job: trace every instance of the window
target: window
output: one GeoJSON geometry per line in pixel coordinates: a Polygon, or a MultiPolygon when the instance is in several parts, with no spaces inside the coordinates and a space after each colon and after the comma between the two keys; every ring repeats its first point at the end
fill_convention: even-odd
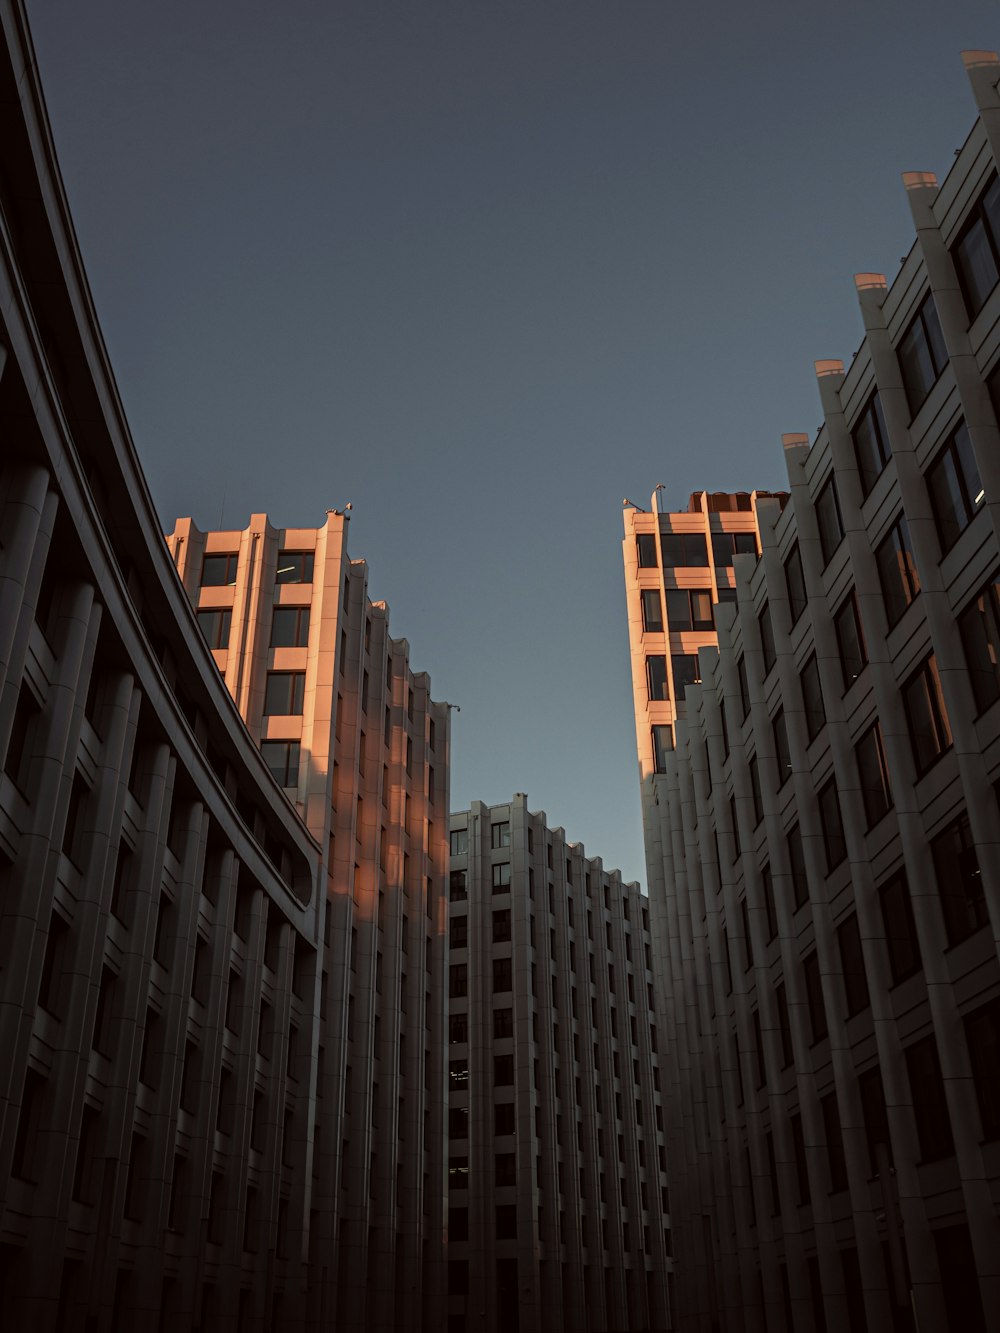
{"type": "Polygon", "coordinates": [[[758,618],[758,625],[760,633],[765,675],[772,669],[776,660],[776,654],[769,605],[765,604],[758,618]]]}
{"type": "Polygon", "coordinates": [[[462,915],[452,917],[450,921],[449,940],[451,948],[466,948],[468,943],[468,916],[462,915]]]}
{"type": "Polygon", "coordinates": [[[846,858],[847,852],[838,794],[835,782],[832,777],[818,793],[818,806],[823,838],[827,873],[829,873],[846,858]]]}
{"type": "Polygon", "coordinates": [[[514,1085],[514,1058],[512,1054],[494,1055],[494,1087],[514,1085]]]}
{"type": "Polygon", "coordinates": [[[786,840],[793,890],[794,909],[798,910],[808,900],[808,884],[800,826],[796,823],[789,828],[786,840]]]}
{"type": "Polygon", "coordinates": [[[901,513],[892,528],[876,549],[875,557],[889,628],[895,625],[920,591],[920,582],[916,567],[907,521],[901,513]]]}
{"type": "Polygon", "coordinates": [[[773,879],[771,870],[769,865],[764,865],[761,871],[762,889],[768,932],[768,944],[777,936],[777,926],[776,913],[773,890],[773,879]]]}
{"type": "Polygon", "coordinates": [[[784,982],[779,982],[775,988],[775,997],[778,1014],[782,1058],[781,1069],[788,1068],[793,1062],[794,1057],[787,996],[784,982]]]}
{"type": "Polygon", "coordinates": [[[922,966],[911,900],[905,873],[901,870],[878,890],[891,974],[894,986],[920,970],[922,966]]]}
{"type": "Polygon", "coordinates": [[[310,619],[310,611],[309,607],[289,606],[278,606],[273,609],[270,642],[270,647],[299,647],[306,646],[308,642],[310,619]]]}
{"type": "Polygon", "coordinates": [[[903,686],[902,693],[913,753],[918,775],[922,775],[952,744],[950,726],[944,703],[935,655],[931,654],[903,686]]]}
{"type": "Polygon", "coordinates": [[[509,909],[495,910],[492,915],[492,933],[494,942],[505,942],[511,940],[511,913],[509,909]]]}
{"type": "Polygon", "coordinates": [[[742,721],[746,719],[750,709],[749,685],[745,657],[741,656],[737,662],[737,670],[742,712],[742,721]]]}
{"type": "Polygon", "coordinates": [[[870,1001],[857,914],[853,913],[836,929],[847,1005],[847,1016],[852,1017],[869,1007],[870,1001]]]}
{"type": "Polygon", "coordinates": [[[300,743],[296,741],[262,741],[260,747],[262,756],[275,781],[282,787],[295,787],[298,783],[300,752],[300,743]]]}
{"type": "Polygon", "coordinates": [[[654,763],[654,772],[661,773],[666,773],[666,756],[668,752],[672,748],[670,730],[669,726],[657,725],[651,728],[651,733],[654,763]]]}
{"type": "Polygon", "coordinates": [[[492,963],[492,988],[494,993],[511,991],[512,963],[511,957],[494,959],[492,963]]]}
{"type": "Polygon", "coordinates": [[[658,589],[642,589],[641,594],[641,608],[643,631],[653,633],[662,633],[664,628],[660,593],[658,589]]]}
{"type": "Polygon", "coordinates": [[[517,1236],[517,1206],[513,1204],[499,1204],[495,1206],[496,1240],[514,1240],[517,1236]]]}
{"type": "Polygon", "coordinates": [[[901,339],[897,349],[900,368],[911,416],[916,415],[947,363],[947,354],[933,298],[928,295],[901,339]]]}
{"type": "Polygon", "coordinates": [[[468,1014],[462,1013],[449,1015],[449,1044],[455,1044],[468,1042],[468,1014]]]}
{"type": "Polygon", "coordinates": [[[789,603],[791,622],[793,626],[806,608],[808,601],[799,546],[796,541],[784,563],[784,571],[789,603]]]}
{"type": "Polygon", "coordinates": [[[867,496],[888,462],[891,452],[879,394],[876,390],[860,416],[852,434],[855,455],[860,476],[863,496],[867,496]]]}
{"type": "Polygon", "coordinates": [[[986,899],[975,846],[967,813],[963,813],[932,840],[931,850],[949,945],[955,945],[988,923],[986,899]]]}
{"type": "Polygon", "coordinates": [[[664,654],[648,655],[646,661],[648,696],[651,701],[665,700],[669,699],[666,668],[666,659],[664,654]]]}
{"type": "Polygon", "coordinates": [[[852,588],[851,592],[834,614],[834,628],[837,639],[843,686],[845,692],[858,679],[868,661],[864,636],[855,592],[852,588]]]}
{"type": "Polygon", "coordinates": [[[751,532],[712,532],[711,537],[714,564],[718,567],[732,567],[735,554],[749,554],[756,557],[758,553],[755,534],[751,532]]]}
{"type": "Polygon", "coordinates": [[[951,1155],[955,1150],[937,1049],[933,1036],[929,1036],[906,1048],[904,1052],[922,1161],[927,1162],[951,1155]]]}
{"type": "Polygon", "coordinates": [[[828,564],[843,538],[844,532],[835,480],[831,475],[817,496],[815,508],[824,567],[828,564]]]}
{"type": "Polygon", "coordinates": [[[1000,180],[994,175],[990,183],[972,210],[953,248],[952,252],[970,320],[975,318],[1000,279],[1000,180]]]}
{"type": "Polygon", "coordinates": [[[839,1111],[835,1091],[831,1092],[821,1098],[820,1104],[825,1134],[831,1193],[837,1193],[847,1188],[848,1178],[839,1111]]]}
{"type": "Polygon", "coordinates": [[[752,755],[748,762],[748,771],[750,780],[751,792],[754,814],[755,828],[763,818],[763,812],[762,795],[759,776],[759,768],[756,755],[752,755]]]}
{"type": "Polygon", "coordinates": [[[926,481],[942,552],[948,552],[985,502],[985,493],[973,453],[970,436],[966,426],[963,422],[927,469],[926,481]]]}
{"type": "Polygon", "coordinates": [[[263,715],[301,715],[303,711],[305,676],[305,672],[267,672],[263,715]]]}
{"type": "Polygon", "coordinates": [[[494,1108],[494,1130],[496,1137],[515,1133],[515,1107],[513,1103],[497,1103],[494,1108]]]}
{"type": "Polygon", "coordinates": [[[468,995],[467,968],[466,964],[451,964],[449,971],[449,997],[454,998],[461,998],[468,995]]]}
{"type": "Polygon", "coordinates": [[[238,563],[239,558],[238,553],[208,554],[203,559],[201,582],[201,586],[207,587],[224,586],[231,586],[236,583],[238,563]]]}
{"type": "MultiPolygon", "coordinates": [[[[457,1155],[449,1158],[448,1171],[448,1177],[449,1191],[456,1190],[464,1190],[468,1189],[469,1164],[467,1155],[457,1155]]],[[[450,1269],[455,1262],[455,1260],[449,1266],[450,1269]]]]}
{"type": "Polygon", "coordinates": [[[679,589],[666,591],[667,616],[670,632],[693,630],[714,630],[714,616],[710,589],[679,589]]]}
{"type": "Polygon", "coordinates": [[[738,860],[741,854],[741,848],[739,832],[739,826],[737,814],[737,808],[735,796],[731,794],[730,799],[730,815],[733,847],[732,850],[732,859],[734,863],[738,860]]]}
{"type": "Polygon", "coordinates": [[[701,679],[697,654],[673,654],[671,660],[671,666],[673,674],[675,698],[682,699],[688,685],[700,683],[701,679]]]}
{"type": "Polygon", "coordinates": [[[495,1008],[493,1012],[493,1035],[495,1039],[513,1036],[513,1016],[511,1008],[495,1008]]]}
{"type": "Polygon", "coordinates": [[[450,834],[450,853],[452,856],[468,854],[468,830],[464,828],[452,830],[450,834]]]}
{"type": "Polygon", "coordinates": [[[696,532],[660,532],[660,543],[664,568],[681,567],[707,567],[709,563],[707,547],[704,534],[696,532]]]}
{"type": "Polygon", "coordinates": [[[451,870],[449,879],[450,897],[451,902],[463,901],[467,900],[467,870],[451,870]]]}
{"type": "Polygon", "coordinates": [[[515,1153],[496,1153],[495,1158],[495,1184],[499,1187],[513,1186],[516,1182],[515,1153]]]}
{"type": "Polygon", "coordinates": [[[880,725],[877,721],[863,735],[855,747],[855,755],[868,829],[872,828],[889,810],[893,804],[886,758],[880,725]]]}
{"type": "Polygon", "coordinates": [[[790,1117],[796,1173],[796,1201],[799,1206],[803,1206],[809,1203],[810,1197],[806,1150],[801,1115],[795,1112],[790,1117]]]}
{"type": "Polygon", "coordinates": [[[1000,580],[994,577],[959,615],[959,626],[977,709],[981,713],[1000,697],[1000,580]]]}
{"type": "Polygon", "coordinates": [[[314,574],[314,553],[310,551],[281,551],[278,556],[275,580],[276,584],[293,584],[312,583],[314,574]]]}
{"type": "Polygon", "coordinates": [[[828,1031],[818,957],[814,950],[803,961],[802,965],[806,991],[811,1030],[811,1040],[813,1045],[827,1036],[828,1031]]]}
{"type": "Polygon", "coordinates": [[[775,751],[777,772],[777,783],[779,789],[791,775],[792,766],[786,721],[783,708],[779,708],[772,719],[772,734],[775,751]]]}
{"type": "Polygon", "coordinates": [[[825,710],[817,660],[814,653],[806,662],[800,674],[800,679],[807,732],[809,742],[815,739],[826,723],[825,710]]]}
{"type": "Polygon", "coordinates": [[[228,649],[231,630],[232,610],[228,608],[216,608],[212,609],[198,610],[197,615],[198,625],[208,646],[215,650],[224,650],[228,649]]]}
{"type": "Polygon", "coordinates": [[[505,848],[510,846],[510,826],[509,822],[496,823],[491,825],[491,846],[493,850],[505,848]]]}
{"type": "Polygon", "coordinates": [[[657,568],[656,538],[654,533],[641,533],[636,535],[637,556],[639,568],[657,568]]]}
{"type": "Polygon", "coordinates": [[[1000,999],[995,999],[965,1016],[964,1024],[972,1071],[981,1118],[983,1139],[988,1141],[1000,1138],[1000,999]]]}
{"type": "Polygon", "coordinates": [[[492,887],[494,892],[508,890],[511,882],[511,867],[509,862],[492,865],[492,887]]]}
{"type": "Polygon", "coordinates": [[[880,1072],[877,1066],[859,1075],[858,1084],[869,1156],[870,1175],[874,1176],[878,1168],[876,1149],[880,1145],[885,1145],[890,1151],[891,1161],[891,1146],[883,1087],[880,1072]]]}

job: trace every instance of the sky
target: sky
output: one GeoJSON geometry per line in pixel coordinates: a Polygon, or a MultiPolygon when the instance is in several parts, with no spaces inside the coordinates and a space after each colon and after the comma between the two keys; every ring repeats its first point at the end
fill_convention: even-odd
{"type": "Polygon", "coordinates": [[[643,504],[661,481],[666,508],[684,508],[692,490],[780,489],[785,479],[779,435],[820,425],[813,360],[853,355],[863,336],[851,275],[860,270],[894,273],[914,240],[900,172],[931,169],[943,177],[976,116],[959,52],[1000,46],[997,0],[770,0],[765,6],[715,0],[176,0],[158,6],[127,0],[27,0],[43,86],[87,272],[130,425],[165,531],[186,514],[203,527],[245,527],[251,513],[266,511],[277,526],[320,526],[328,509],[353,502],[349,553],[369,561],[369,595],[389,602],[391,634],[409,639],[412,667],[430,672],[434,697],[453,702],[452,808],[505,801],[517,790],[592,855],[645,883],[621,552],[623,496],[643,504]]]}

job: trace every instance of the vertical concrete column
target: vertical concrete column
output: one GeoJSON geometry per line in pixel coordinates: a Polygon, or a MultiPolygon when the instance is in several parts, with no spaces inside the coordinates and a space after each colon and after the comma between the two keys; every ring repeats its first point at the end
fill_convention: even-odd
{"type": "Polygon", "coordinates": [[[962,52],[962,59],[979,113],[980,119],[987,136],[995,162],[1000,163],[1000,56],[997,52],[986,50],[968,50],[962,52]]]}
{"type": "MultiPolygon", "coordinates": [[[[2,477],[3,496],[0,518],[4,535],[4,556],[0,578],[0,688],[5,691],[9,682],[15,692],[20,683],[20,672],[12,673],[15,640],[23,634],[19,624],[28,581],[47,506],[50,473],[41,465],[13,461],[4,467],[2,477]]],[[[46,546],[57,501],[53,493],[43,540],[46,546]]],[[[8,710],[12,705],[6,697],[2,717],[9,727],[8,710]]]]}

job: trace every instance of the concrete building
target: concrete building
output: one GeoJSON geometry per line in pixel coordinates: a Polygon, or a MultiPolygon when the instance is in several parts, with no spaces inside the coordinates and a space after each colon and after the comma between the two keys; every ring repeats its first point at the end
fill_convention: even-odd
{"type": "MultiPolygon", "coordinates": [[[[997,1066],[1000,1043],[1000,597],[1000,429],[1000,105],[998,56],[974,51],[964,57],[981,115],[943,183],[922,172],[903,177],[918,237],[891,286],[877,273],[856,278],[866,336],[852,363],[816,363],[825,423],[816,438],[784,437],[791,499],[758,505],[761,558],[736,558],[736,605],[717,609],[719,650],[705,650],[659,774],[645,760],[646,829],[658,1005],[667,1059],[668,1156],[677,1240],[677,1325],[686,1330],[918,1330],[922,1333],[984,1332],[1000,1307],[1000,1119],[997,1066]]],[[[636,689],[636,713],[645,723],[647,703],[636,689]]]]}
{"type": "Polygon", "coordinates": [[[429,678],[409,669],[407,642],[389,637],[387,606],[368,599],[366,563],[349,558],[345,544],[350,516],[331,511],[322,529],[276,529],[258,514],[244,531],[200,532],[189,519],[179,520],[167,542],[217,665],[268,765],[321,849],[325,904],[321,976],[314,1000],[320,1017],[315,1119],[313,1264],[327,1276],[317,1278],[309,1313],[319,1327],[380,1330],[436,1327],[441,1318],[441,1239],[444,1222],[444,1053],[448,843],[449,708],[431,700],[429,678]]]}
{"type": "Polygon", "coordinates": [[[627,884],[527,807],[527,797],[517,793],[508,805],[477,804],[451,817],[449,1014],[448,1333],[539,1333],[543,1330],[664,1330],[668,1327],[670,1237],[657,1029],[653,1020],[648,903],[635,883],[627,884]]]}

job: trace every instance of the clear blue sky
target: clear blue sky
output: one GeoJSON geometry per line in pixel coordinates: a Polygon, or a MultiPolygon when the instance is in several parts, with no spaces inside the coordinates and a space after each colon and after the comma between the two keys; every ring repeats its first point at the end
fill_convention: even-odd
{"type": "Polygon", "coordinates": [[[453,730],[453,808],[519,791],[607,864],[644,881],[620,548],[622,496],[643,502],[658,481],[675,508],[695,489],[779,488],[784,480],[779,434],[820,424],[812,360],[851,354],[863,336],[851,279],[856,270],[894,271],[914,239],[899,172],[919,168],[945,173],[975,114],[959,51],[1000,45],[1000,8],[994,0],[876,0],[685,3],[680,0],[335,0],[30,3],[41,73],[83,253],[128,416],[165,528],[187,513],[203,526],[240,526],[262,509],[279,525],[319,525],[327,508],[353,501],[350,554],[369,559],[371,595],[390,602],[392,633],[409,638],[414,667],[430,671],[435,695],[462,705],[453,730]]]}

